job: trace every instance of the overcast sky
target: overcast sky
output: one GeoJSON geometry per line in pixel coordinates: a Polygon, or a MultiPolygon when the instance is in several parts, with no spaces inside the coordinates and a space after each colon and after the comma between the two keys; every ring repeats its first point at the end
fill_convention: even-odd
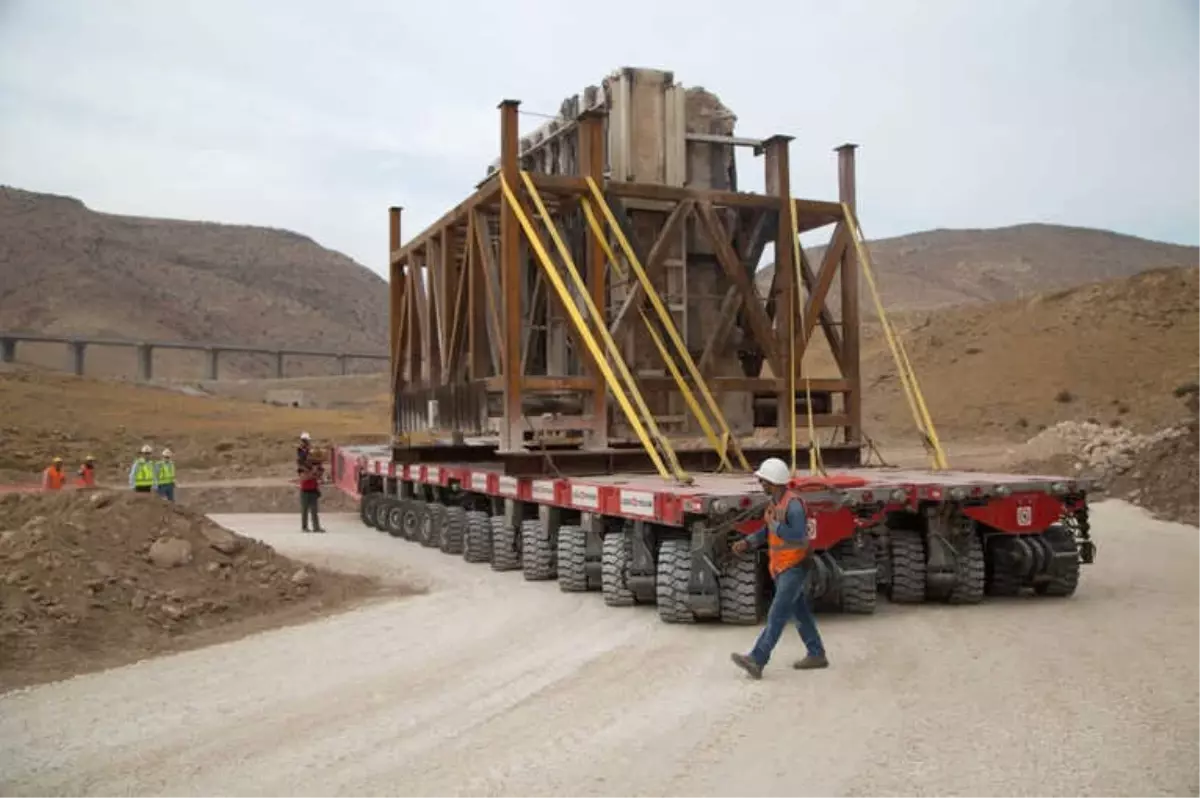
{"type": "MultiPolygon", "coordinates": [[[[736,112],[741,136],[791,133],[794,194],[836,199],[835,145],[859,143],[859,211],[869,238],[939,227],[987,227],[1037,221],[1097,227],[1178,243],[1197,244],[1200,117],[1198,106],[1198,17],[1196,0],[838,0],[782,0],[745,4],[720,0],[611,2],[587,5],[512,0],[455,2],[169,0],[0,0],[0,183],[78,197],[98,211],[267,225],[297,230],[378,270],[386,269],[386,207],[404,205],[406,240],[467,195],[498,151],[498,100],[517,97],[526,111],[554,113],[562,99],[623,65],[671,68],[681,82],[711,89],[736,112]]],[[[739,163],[744,189],[761,189],[761,163],[748,154],[739,163]]],[[[526,115],[523,132],[545,120],[526,115]]]]}

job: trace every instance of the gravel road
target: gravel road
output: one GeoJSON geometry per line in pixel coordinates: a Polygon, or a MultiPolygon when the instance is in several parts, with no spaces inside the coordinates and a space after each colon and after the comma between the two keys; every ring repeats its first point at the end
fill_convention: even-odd
{"type": "Polygon", "coordinates": [[[728,660],[729,651],[749,648],[755,630],[716,626],[674,627],[661,624],[651,608],[607,609],[597,594],[561,594],[553,583],[531,583],[367,530],[351,515],[328,516],[330,534],[301,536],[292,516],[218,516],[220,522],[271,543],[290,556],[425,583],[429,594],[377,603],[319,621],[0,697],[0,792],[6,794],[265,795],[592,794],[859,795],[882,794],[1198,794],[1198,529],[1156,522],[1132,506],[1108,501],[1095,507],[1095,534],[1102,548],[1074,600],[1021,599],[968,607],[882,607],[873,618],[821,617],[833,667],[823,672],[795,672],[788,666],[802,647],[789,632],[762,682],[748,681],[728,660]]]}

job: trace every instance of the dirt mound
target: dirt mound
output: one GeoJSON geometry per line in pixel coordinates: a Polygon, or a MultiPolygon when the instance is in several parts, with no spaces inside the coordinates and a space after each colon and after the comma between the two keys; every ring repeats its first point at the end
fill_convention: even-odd
{"type": "Polygon", "coordinates": [[[179,646],[185,638],[292,610],[311,614],[379,590],[374,580],[317,569],[284,557],[260,541],[236,535],[195,512],[148,495],[102,491],[87,491],[62,494],[7,494],[0,497],[0,689],[124,663],[179,646]]]}

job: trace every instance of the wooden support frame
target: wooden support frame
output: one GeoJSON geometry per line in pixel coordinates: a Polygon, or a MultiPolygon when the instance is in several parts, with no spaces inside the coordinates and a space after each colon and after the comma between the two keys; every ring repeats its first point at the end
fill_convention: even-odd
{"type": "MultiPolygon", "coordinates": [[[[789,137],[777,136],[762,141],[767,191],[763,194],[605,180],[605,122],[602,112],[587,111],[567,134],[578,154],[578,174],[529,173],[550,211],[550,221],[568,241],[593,303],[603,312],[609,332],[623,348],[647,346],[636,334],[646,296],[640,282],[631,283],[618,300],[608,275],[606,247],[579,218],[581,198],[589,195],[587,176],[597,183],[651,281],[657,284],[678,240],[707,242],[712,254],[697,253],[684,268],[710,270],[719,288],[711,318],[705,318],[698,339],[687,342],[700,372],[715,396],[752,395],[757,408],[766,396],[775,395],[777,436],[786,444],[790,405],[804,391],[798,378],[796,395],[790,394],[788,372],[806,351],[818,324],[829,343],[839,374],[811,378],[808,387],[816,394],[842,397],[841,406],[819,414],[815,426],[843,429],[846,445],[862,443],[857,263],[842,216],[842,201],[854,207],[854,145],[838,148],[839,201],[792,198],[788,165],[789,137]],[[832,239],[815,270],[801,247],[799,269],[794,268],[789,203],[800,233],[834,225],[832,239]],[[755,289],[754,269],[768,243],[775,245],[776,269],[765,297],[755,289]],[[654,237],[634,236],[632,220],[654,213],[659,220],[654,237]],[[834,277],[841,275],[840,312],[836,321],[829,296],[834,277]],[[743,376],[733,377],[717,363],[738,359],[743,376]],[[798,270],[805,295],[801,306],[793,280],[798,270]]],[[[546,349],[550,332],[533,329],[533,314],[562,314],[557,293],[538,289],[541,271],[531,258],[515,215],[501,196],[499,174],[512,186],[520,186],[518,100],[500,103],[500,166],[465,200],[407,242],[400,242],[400,207],[389,208],[390,312],[394,433],[412,437],[423,431],[436,438],[455,424],[475,429],[460,407],[449,414],[421,406],[424,399],[472,387],[490,397],[483,411],[500,452],[522,452],[537,446],[526,437],[539,431],[576,429],[585,437],[584,449],[600,451],[629,439],[620,414],[614,415],[602,376],[571,328],[567,373],[546,370],[545,357],[525,354],[546,349]]],[[[678,394],[678,386],[664,373],[638,372],[637,381],[648,397],[678,394]]]]}

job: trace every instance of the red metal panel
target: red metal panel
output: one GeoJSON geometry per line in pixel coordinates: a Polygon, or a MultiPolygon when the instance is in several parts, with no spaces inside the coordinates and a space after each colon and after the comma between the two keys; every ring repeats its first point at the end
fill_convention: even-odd
{"type": "Polygon", "coordinates": [[[1065,507],[1060,499],[1044,493],[1023,493],[1001,498],[994,498],[985,505],[964,508],[964,513],[973,519],[999,531],[1011,534],[1025,534],[1040,533],[1062,517],[1065,507]]]}

